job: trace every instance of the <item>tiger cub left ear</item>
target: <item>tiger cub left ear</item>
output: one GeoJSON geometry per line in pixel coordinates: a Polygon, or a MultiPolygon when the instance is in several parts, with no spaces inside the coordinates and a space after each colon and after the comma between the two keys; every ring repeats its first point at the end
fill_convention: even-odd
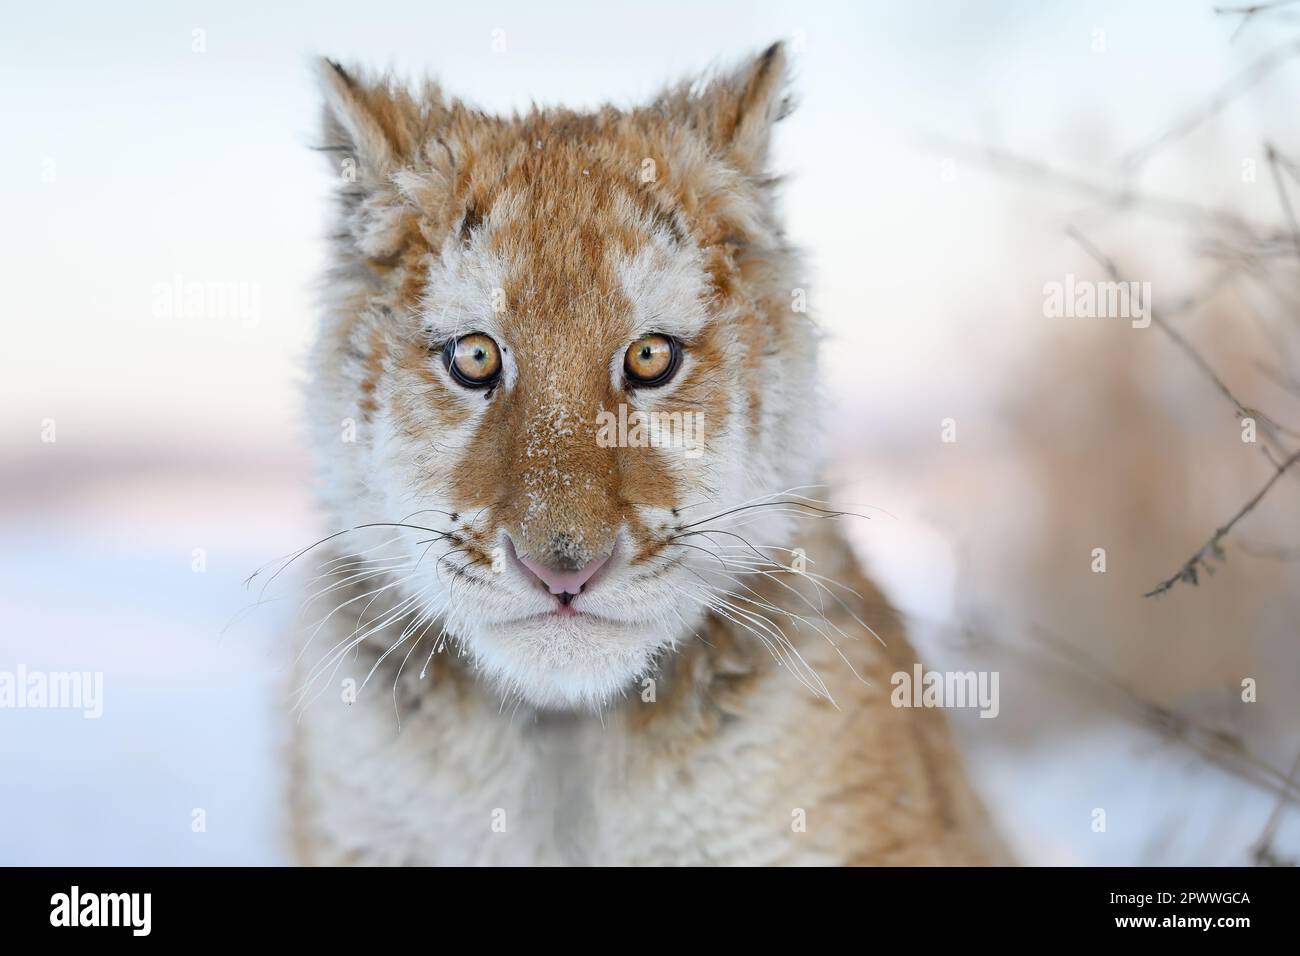
{"type": "Polygon", "coordinates": [[[700,131],[724,159],[747,175],[760,176],[765,171],[772,127],[793,110],[793,99],[788,93],[788,60],[784,44],[778,41],[731,73],[715,79],[696,92],[681,88],[662,102],[664,106],[684,112],[690,124],[700,131]]]}

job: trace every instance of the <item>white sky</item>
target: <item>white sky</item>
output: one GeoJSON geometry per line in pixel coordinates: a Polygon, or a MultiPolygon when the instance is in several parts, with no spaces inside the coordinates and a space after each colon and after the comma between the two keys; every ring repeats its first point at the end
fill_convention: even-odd
{"type": "MultiPolygon", "coordinates": [[[[1026,248],[1061,239],[1034,233],[1006,196],[1033,196],[963,164],[946,183],[940,154],[916,148],[919,132],[999,144],[1076,168],[1111,159],[1208,93],[1276,35],[1260,28],[1229,47],[1230,24],[1194,3],[853,3],[464,4],[316,2],[291,10],[267,3],[141,4],[131,9],[9,4],[0,16],[0,110],[5,128],[0,161],[0,277],[3,281],[0,438],[14,453],[36,452],[42,418],[57,420],[60,442],[281,446],[297,440],[299,361],[312,328],[311,285],[321,260],[322,198],[328,182],[311,143],[318,106],[306,63],[313,52],[440,77],[449,89],[494,110],[526,106],[531,99],[579,105],[644,98],[664,82],[784,37],[800,37],[795,69],[801,108],[780,131],[776,162],[794,175],[786,204],[792,231],[812,252],[811,304],[835,338],[828,363],[830,392],[889,429],[913,413],[930,423],[946,400],[971,401],[972,361],[984,352],[1027,348],[1023,308],[1036,308],[1043,277],[1016,277],[1014,264],[1026,248]],[[185,280],[242,283],[260,290],[261,322],[249,329],[236,317],[155,317],[154,286],[185,280]],[[205,30],[206,53],[191,52],[193,29],[205,30]],[[490,51],[496,29],[504,30],[506,52],[490,51]],[[1092,52],[1096,29],[1105,30],[1106,52],[1092,52]]],[[[1218,188],[1232,198],[1239,159],[1229,148],[1218,188]]],[[[1248,150],[1252,116],[1233,114],[1248,150]]]]}

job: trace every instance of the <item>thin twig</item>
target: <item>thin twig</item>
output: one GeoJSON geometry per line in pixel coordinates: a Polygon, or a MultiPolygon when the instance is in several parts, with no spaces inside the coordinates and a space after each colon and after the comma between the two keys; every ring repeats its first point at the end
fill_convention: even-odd
{"type": "Polygon", "coordinates": [[[1199,567],[1212,574],[1213,570],[1208,561],[1211,557],[1222,562],[1224,558],[1221,542],[1236,524],[1258,504],[1282,475],[1300,459],[1300,449],[1276,465],[1273,474],[1260,490],[1239,509],[1227,523],[1217,529],[1209,541],[1188,560],[1177,573],[1148,592],[1143,596],[1150,597],[1165,593],[1180,581],[1198,585],[1199,567]]]}
{"type": "Polygon", "coordinates": [[[947,631],[984,654],[999,650],[1021,655],[1037,666],[1068,667],[1110,695],[1119,697],[1127,706],[1128,713],[1119,716],[1135,719],[1164,738],[1191,749],[1218,767],[1277,796],[1280,804],[1300,805],[1300,783],[1294,772],[1287,774],[1252,752],[1241,737],[1223,729],[1205,725],[1187,713],[1152,701],[1091,656],[1046,627],[1034,622],[1027,624],[1031,632],[1029,646],[1009,641],[984,628],[947,625],[912,614],[904,614],[909,622],[947,631]]]}
{"type": "Polygon", "coordinates": [[[1153,139],[1127,153],[1121,160],[1122,165],[1131,171],[1136,171],[1161,149],[1189,134],[1205,122],[1217,115],[1235,100],[1300,53],[1300,37],[1266,54],[1226,83],[1212,96],[1207,104],[1186,114],[1177,122],[1153,139]]]}
{"type": "MultiPolygon", "coordinates": [[[[1212,574],[1214,570],[1208,559],[1223,561],[1225,556],[1220,544],[1237,522],[1253,509],[1285,472],[1300,459],[1300,451],[1289,451],[1282,461],[1273,461],[1275,471],[1267,483],[1225,524],[1218,528],[1214,534],[1175,574],[1144,594],[1147,598],[1165,593],[1180,581],[1197,585],[1201,571],[1212,574]]],[[[1240,416],[1256,418],[1267,431],[1271,430],[1276,444],[1281,444],[1276,432],[1280,427],[1267,415],[1242,403],[1191,343],[1151,308],[1151,323],[1165,332],[1236,408],[1240,416]]],[[[1072,226],[1067,228],[1067,234],[1095,259],[1115,283],[1124,281],[1115,263],[1084,235],[1072,226]]]]}
{"type": "MultiPolygon", "coordinates": [[[[1241,402],[1195,346],[1173,326],[1165,320],[1163,313],[1150,308],[1151,323],[1169,337],[1175,344],[1212,383],[1216,388],[1236,409],[1239,417],[1249,417],[1257,420],[1277,443],[1282,445],[1278,433],[1283,431],[1296,434],[1294,430],[1282,426],[1271,416],[1258,409],[1241,402]]],[[[1067,226],[1066,234],[1081,246],[1094,260],[1098,262],[1114,282],[1125,282],[1116,264],[1074,226],[1067,226]]],[[[1289,454],[1290,450],[1282,446],[1282,453],[1289,454]]]]}
{"type": "MultiPolygon", "coordinates": [[[[1296,860],[1285,860],[1279,857],[1272,846],[1286,801],[1284,794],[1278,799],[1262,833],[1256,842],[1253,854],[1257,865],[1277,865],[1296,866],[1296,860]]],[[[1288,775],[1288,783],[1293,786],[1297,781],[1297,774],[1300,774],[1300,751],[1296,756],[1288,775]]]]}
{"type": "Polygon", "coordinates": [[[1248,24],[1259,14],[1272,12],[1279,8],[1293,4],[1298,0],[1273,0],[1273,2],[1252,4],[1234,7],[1215,7],[1214,11],[1216,15],[1236,15],[1242,18],[1230,38],[1229,42],[1235,42],[1248,24]]]}
{"type": "Polygon", "coordinates": [[[1265,142],[1264,146],[1277,193],[1292,234],[1294,248],[1298,259],[1300,259],[1300,231],[1293,208],[1279,169],[1279,154],[1271,143],[1265,142]]]}
{"type": "Polygon", "coordinates": [[[1253,221],[1230,209],[1207,206],[1181,199],[1153,195],[1128,188],[1117,188],[1011,152],[991,147],[973,145],[932,134],[920,136],[927,148],[937,153],[964,156],[1001,174],[1061,187],[1073,193],[1119,209],[1137,209],[1167,219],[1189,222],[1193,225],[1215,227],[1234,232],[1256,241],[1269,228],[1266,224],[1253,221]]]}

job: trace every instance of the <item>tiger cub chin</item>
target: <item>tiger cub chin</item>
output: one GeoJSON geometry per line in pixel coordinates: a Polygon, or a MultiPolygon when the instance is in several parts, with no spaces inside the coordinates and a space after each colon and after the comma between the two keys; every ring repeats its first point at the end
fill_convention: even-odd
{"type": "Polygon", "coordinates": [[[891,608],[859,574],[825,504],[809,496],[818,476],[817,330],[800,304],[804,272],[780,225],[768,153],[773,126],[788,112],[785,53],[779,43],[729,73],[679,84],[637,109],[540,109],[507,118],[487,115],[427,83],[415,91],[327,60],[319,68],[325,103],[321,148],[338,180],[324,316],[312,357],[309,409],[325,507],[338,532],[315,550],[314,617],[299,646],[292,782],[295,845],[303,862],[391,864],[938,864],[1001,861],[1002,851],[969,787],[940,714],[890,706],[890,675],[914,662],[891,608]]]}

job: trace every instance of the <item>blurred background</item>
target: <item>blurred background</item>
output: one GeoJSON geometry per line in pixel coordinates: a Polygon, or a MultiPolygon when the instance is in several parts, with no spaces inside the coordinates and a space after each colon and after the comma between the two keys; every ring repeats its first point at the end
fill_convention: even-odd
{"type": "Polygon", "coordinates": [[[809,304],[825,327],[829,498],[870,515],[845,525],[864,560],[909,618],[928,668],[998,670],[1002,705],[994,721],[953,713],[980,791],[1022,861],[1040,864],[1277,864],[1300,856],[1300,682],[1300,466],[1280,477],[1183,579],[1153,598],[1271,479],[1300,442],[1300,240],[1291,206],[1300,202],[1300,133],[1293,120],[1300,61],[1300,4],[1217,14],[1211,2],[999,2],[420,4],[138,3],[128,11],[85,4],[7,4],[0,11],[0,222],[4,346],[0,358],[0,669],[103,672],[103,717],[68,710],[0,709],[0,864],[284,863],[282,778],[292,593],[249,614],[244,579],[256,568],[319,537],[299,405],[330,182],[312,145],[319,106],[307,63],[314,53],[441,79],[449,91],[493,111],[643,100],[666,82],[788,39],[801,106],[777,131],[790,233],[810,252],[809,304]],[[1107,279],[1102,256],[1126,279],[1150,283],[1157,322],[1141,329],[1122,319],[1048,317],[1045,283],[1107,279]],[[1243,412],[1257,422],[1257,442],[1243,441],[1243,412]]]}

